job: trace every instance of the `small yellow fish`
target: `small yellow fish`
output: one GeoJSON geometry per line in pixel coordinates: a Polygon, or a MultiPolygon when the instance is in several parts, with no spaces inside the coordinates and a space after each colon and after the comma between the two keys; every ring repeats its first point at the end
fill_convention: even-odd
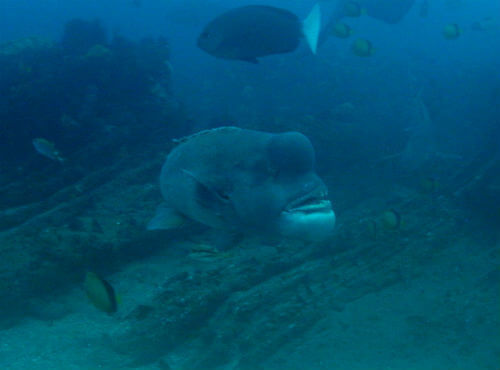
{"type": "Polygon", "coordinates": [[[332,31],[334,36],[335,36],[339,38],[347,38],[353,34],[353,32],[351,28],[346,24],[342,22],[337,22],[334,27],[332,31]]]}
{"type": "Polygon", "coordinates": [[[344,3],[343,10],[344,15],[348,17],[360,17],[361,15],[366,13],[366,12],[357,1],[356,1],[349,0],[344,3]]]}
{"type": "Polygon", "coordinates": [[[388,229],[396,229],[400,227],[401,225],[401,218],[400,214],[396,211],[392,209],[384,212],[381,216],[381,221],[384,227],[388,229]]]}
{"type": "Polygon", "coordinates": [[[91,272],[87,272],[85,278],[84,285],[84,289],[89,299],[94,306],[100,310],[109,314],[116,312],[118,308],[118,300],[114,290],[112,286],[105,280],[100,277],[95,273],[91,272]]]}
{"type": "Polygon", "coordinates": [[[33,139],[32,143],[36,151],[40,154],[50,159],[62,162],[65,160],[61,155],[60,153],[55,147],[54,143],[51,142],[43,138],[37,138],[33,139]]]}
{"type": "Polygon", "coordinates": [[[367,57],[372,56],[375,52],[375,50],[369,40],[358,38],[352,43],[351,48],[352,52],[356,55],[362,57],[367,57]]]}
{"type": "Polygon", "coordinates": [[[424,177],[420,179],[420,186],[419,186],[422,192],[425,193],[429,194],[431,193],[435,193],[439,187],[439,183],[435,178],[431,177],[424,177]]]}
{"type": "Polygon", "coordinates": [[[446,39],[451,40],[457,39],[461,34],[461,30],[459,26],[458,25],[454,23],[455,24],[450,24],[446,25],[443,29],[443,35],[446,39]]]}

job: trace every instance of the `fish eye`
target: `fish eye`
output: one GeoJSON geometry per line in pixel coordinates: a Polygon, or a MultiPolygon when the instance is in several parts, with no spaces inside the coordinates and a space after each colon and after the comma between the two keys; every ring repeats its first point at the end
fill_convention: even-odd
{"type": "Polygon", "coordinates": [[[201,37],[206,39],[210,38],[210,32],[206,31],[204,31],[203,33],[202,31],[201,37]]]}

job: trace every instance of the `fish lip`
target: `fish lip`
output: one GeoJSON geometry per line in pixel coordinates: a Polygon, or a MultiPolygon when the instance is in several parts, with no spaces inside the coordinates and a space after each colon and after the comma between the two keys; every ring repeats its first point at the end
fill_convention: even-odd
{"type": "Polygon", "coordinates": [[[319,186],[307,193],[298,197],[287,204],[282,213],[291,213],[300,212],[304,213],[323,212],[327,212],[331,210],[331,205],[330,201],[326,198],[328,194],[327,188],[323,186],[319,186]]]}

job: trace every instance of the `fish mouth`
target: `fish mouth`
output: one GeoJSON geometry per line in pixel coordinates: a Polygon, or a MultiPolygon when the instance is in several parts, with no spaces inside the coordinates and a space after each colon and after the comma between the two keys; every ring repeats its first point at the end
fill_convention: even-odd
{"type": "Polygon", "coordinates": [[[282,235],[308,241],[317,242],[322,241],[331,236],[334,229],[336,218],[330,201],[326,198],[327,194],[327,190],[325,186],[319,186],[312,191],[300,196],[289,203],[281,213],[278,225],[279,230],[282,235]]]}
{"type": "Polygon", "coordinates": [[[295,199],[289,203],[287,205],[283,211],[283,213],[287,214],[294,213],[307,213],[328,212],[332,211],[331,202],[326,198],[328,194],[326,187],[320,186],[314,190],[295,199]]]}

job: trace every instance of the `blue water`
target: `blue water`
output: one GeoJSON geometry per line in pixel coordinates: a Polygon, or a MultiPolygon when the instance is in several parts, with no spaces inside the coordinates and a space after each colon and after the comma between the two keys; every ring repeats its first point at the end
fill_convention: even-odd
{"type": "MultiPolygon", "coordinates": [[[[500,4],[498,0],[431,0],[426,18],[419,15],[423,0],[418,0],[400,22],[391,25],[366,15],[342,19],[355,31],[347,40],[330,36],[314,56],[303,41],[295,52],[261,57],[258,64],[216,58],[196,47],[196,39],[206,24],[223,11],[256,2],[220,0],[2,0],[0,7],[0,293],[0,367],[8,369],[119,369],[123,368],[170,369],[500,369],[500,4]],[[326,185],[337,219],[334,236],[318,243],[247,234],[227,242],[227,234],[197,225],[168,233],[147,232],[146,227],[161,199],[158,183],[159,171],[173,139],[223,125],[270,132],[299,131],[309,138],[316,151],[315,169],[326,185]],[[99,312],[81,290],[85,271],[95,271],[113,286],[123,302],[114,316],[99,312]],[[351,45],[355,38],[370,40],[375,52],[366,58],[354,54],[351,45]],[[58,153],[51,157],[33,148],[32,139],[45,138],[58,153]],[[453,23],[462,30],[454,40],[443,37],[443,28],[453,23]],[[67,28],[75,18],[77,28],[67,28]]],[[[312,0],[263,0],[257,4],[277,6],[305,18],[316,2],[312,0]]],[[[334,10],[335,0],[321,1],[324,25],[334,10]]]]}

